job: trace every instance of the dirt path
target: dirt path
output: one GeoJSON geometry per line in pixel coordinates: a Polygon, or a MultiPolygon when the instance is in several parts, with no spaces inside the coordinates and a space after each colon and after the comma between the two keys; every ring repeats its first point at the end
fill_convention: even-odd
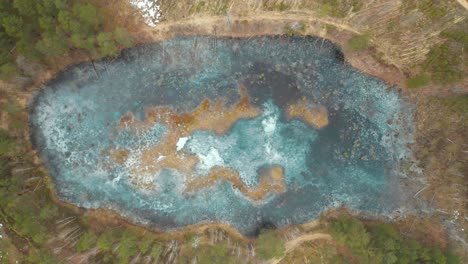
{"type": "MultiPolygon", "coordinates": [[[[292,251],[297,247],[301,245],[305,242],[308,242],[318,240],[327,240],[331,242],[332,238],[329,234],[323,233],[315,233],[311,234],[305,234],[300,236],[293,240],[286,242],[285,249],[286,247],[285,254],[285,255],[292,251]]],[[[283,258],[279,259],[274,259],[268,262],[268,264],[276,264],[280,262],[283,258]]]]}
{"type": "Polygon", "coordinates": [[[465,0],[457,0],[457,2],[461,5],[467,10],[468,10],[468,2],[465,0]]]}
{"type": "Polygon", "coordinates": [[[318,228],[320,225],[320,220],[318,219],[302,224],[301,227],[301,228],[307,231],[312,231],[314,229],[318,228]]]}
{"type": "MultiPolygon", "coordinates": [[[[285,22],[289,21],[291,22],[295,21],[306,22],[315,22],[336,27],[337,29],[348,31],[355,34],[361,34],[361,32],[346,24],[330,18],[318,18],[315,14],[308,12],[287,13],[287,14],[275,12],[265,12],[247,16],[199,16],[177,21],[178,22],[168,22],[159,24],[153,28],[148,28],[147,32],[151,34],[155,41],[165,37],[160,35],[162,32],[166,32],[177,26],[197,26],[197,28],[203,28],[208,32],[214,33],[213,28],[222,28],[223,25],[231,25],[236,21],[253,24],[252,23],[268,21],[273,22],[285,22]]],[[[257,35],[260,33],[240,32],[234,33],[229,31],[229,36],[246,36],[257,35]]],[[[218,36],[224,36],[223,31],[216,32],[218,36]]],[[[196,35],[198,32],[194,32],[196,35]]]]}

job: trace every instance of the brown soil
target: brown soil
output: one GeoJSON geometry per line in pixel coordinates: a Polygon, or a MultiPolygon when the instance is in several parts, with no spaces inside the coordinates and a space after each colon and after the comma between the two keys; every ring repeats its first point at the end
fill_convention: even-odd
{"type": "MultiPolygon", "coordinates": [[[[323,240],[332,241],[332,239],[331,235],[324,233],[312,233],[310,234],[305,234],[298,237],[290,241],[286,242],[285,247],[286,248],[285,252],[285,256],[296,248],[303,244],[303,243],[308,242],[319,240],[323,240]]],[[[268,264],[276,264],[281,262],[283,258],[278,258],[280,259],[273,259],[268,262],[268,264]]]]}
{"type": "MultiPolygon", "coordinates": [[[[177,143],[180,138],[190,136],[195,130],[204,130],[213,131],[219,135],[223,135],[237,120],[244,118],[252,118],[257,116],[262,112],[250,104],[250,100],[244,88],[240,87],[240,99],[238,103],[233,106],[228,108],[224,107],[223,100],[218,101],[214,104],[207,100],[203,101],[193,112],[180,114],[175,112],[170,107],[155,107],[148,109],[144,122],[135,118],[132,114],[128,114],[121,119],[118,125],[118,129],[129,128],[137,134],[147,130],[156,123],[160,123],[166,125],[169,130],[159,144],[151,148],[142,151],[141,159],[136,166],[132,169],[131,180],[134,185],[145,188],[153,187],[145,177],[145,175],[154,174],[165,168],[172,168],[187,176],[193,175],[194,167],[199,161],[197,157],[181,152],[177,152],[177,143]]],[[[113,149],[110,155],[116,162],[123,164],[128,157],[131,150],[113,149]]],[[[233,177],[228,177],[225,179],[230,179],[233,177]]]]}
{"type": "Polygon", "coordinates": [[[300,102],[298,103],[289,105],[287,111],[287,115],[288,119],[300,118],[315,128],[320,129],[328,125],[329,120],[328,119],[328,114],[325,108],[320,106],[310,105],[304,102],[300,102]]]}
{"type": "Polygon", "coordinates": [[[213,185],[221,179],[229,182],[237,189],[252,200],[262,200],[271,192],[283,193],[286,189],[283,177],[283,168],[279,166],[274,166],[267,169],[261,173],[259,186],[254,189],[249,189],[240,178],[239,174],[232,169],[221,167],[214,167],[207,176],[195,178],[188,183],[187,192],[191,193],[196,192],[200,189],[213,185]]]}

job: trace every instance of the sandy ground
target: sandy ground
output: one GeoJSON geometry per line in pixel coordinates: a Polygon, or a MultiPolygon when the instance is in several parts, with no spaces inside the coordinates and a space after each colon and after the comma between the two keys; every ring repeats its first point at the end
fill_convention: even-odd
{"type": "MultiPolygon", "coordinates": [[[[331,241],[332,239],[331,235],[324,233],[314,233],[312,234],[305,234],[300,236],[293,240],[286,242],[285,246],[286,250],[285,251],[285,255],[286,255],[291,252],[297,247],[301,245],[305,242],[308,242],[318,240],[327,240],[331,241]]],[[[274,259],[269,261],[268,264],[276,264],[281,262],[282,258],[278,259],[274,259]]]]}
{"type": "Polygon", "coordinates": [[[461,5],[467,10],[468,10],[468,2],[465,0],[457,0],[457,2],[461,5]]]}

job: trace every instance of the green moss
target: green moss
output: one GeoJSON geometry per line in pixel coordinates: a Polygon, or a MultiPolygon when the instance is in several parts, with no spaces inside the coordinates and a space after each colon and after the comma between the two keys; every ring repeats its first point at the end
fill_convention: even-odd
{"type": "Polygon", "coordinates": [[[0,79],[5,80],[10,80],[14,77],[18,75],[19,75],[20,72],[16,65],[16,64],[9,62],[11,63],[6,63],[2,65],[0,65],[0,79]]]}
{"type": "Polygon", "coordinates": [[[431,79],[429,75],[424,73],[415,76],[409,79],[408,78],[407,84],[408,88],[416,88],[428,85],[429,84],[431,79]]]}
{"type": "Polygon", "coordinates": [[[262,5],[262,6],[264,10],[273,11],[285,11],[291,8],[289,4],[288,5],[285,1],[279,0],[263,0],[262,5]]]}
{"type": "Polygon", "coordinates": [[[418,4],[419,8],[418,8],[430,21],[437,20],[447,15],[449,10],[447,6],[445,5],[444,0],[419,0],[418,4]]]}
{"type": "Polygon", "coordinates": [[[196,253],[196,257],[198,261],[198,263],[203,264],[231,264],[240,263],[234,257],[230,256],[228,250],[226,242],[220,242],[212,246],[203,246],[197,249],[196,253]]]}
{"type": "Polygon", "coordinates": [[[119,258],[120,263],[127,263],[129,262],[129,258],[137,254],[138,250],[138,247],[137,247],[139,239],[138,236],[131,231],[129,230],[125,230],[121,235],[119,243],[119,247],[117,249],[117,255],[119,258]]]}
{"type": "Polygon", "coordinates": [[[56,258],[49,250],[43,249],[39,250],[33,249],[28,252],[30,253],[27,258],[28,263],[41,264],[52,264],[50,263],[59,264],[64,263],[56,258]]]}
{"type": "Polygon", "coordinates": [[[142,238],[138,244],[138,248],[140,252],[144,254],[144,253],[148,252],[154,242],[154,238],[153,238],[149,236],[146,236],[142,238]]]}
{"type": "Polygon", "coordinates": [[[133,44],[133,40],[128,31],[124,28],[123,28],[117,27],[119,28],[116,28],[113,34],[114,34],[114,38],[117,43],[122,46],[127,48],[132,46],[133,44]]]}
{"type": "Polygon", "coordinates": [[[355,51],[359,51],[366,48],[370,46],[370,35],[368,34],[364,34],[360,35],[356,35],[351,38],[348,42],[347,45],[350,50],[355,51]]]}
{"type": "Polygon", "coordinates": [[[113,245],[116,239],[115,233],[112,231],[106,231],[100,235],[97,241],[97,246],[100,250],[105,251],[109,251],[112,249],[112,245],[113,245]]]}
{"type": "Polygon", "coordinates": [[[49,203],[42,207],[40,212],[39,217],[42,220],[48,220],[56,218],[59,214],[59,211],[57,206],[53,203],[49,203]]]}
{"type": "Polygon", "coordinates": [[[330,15],[332,12],[333,8],[330,4],[326,3],[321,5],[320,5],[317,12],[318,12],[318,15],[321,16],[321,17],[330,15]]]}
{"type": "Polygon", "coordinates": [[[160,256],[162,251],[162,247],[161,245],[156,243],[152,246],[150,251],[149,254],[153,260],[157,261],[158,260],[160,256]]]}
{"type": "Polygon", "coordinates": [[[448,108],[456,115],[463,115],[468,114],[468,95],[464,95],[462,96],[458,96],[446,98],[441,98],[439,99],[442,103],[444,105],[448,108]]]}
{"type": "Polygon", "coordinates": [[[10,152],[11,149],[14,145],[14,141],[10,136],[8,132],[2,129],[0,129],[0,155],[5,155],[10,152]]]}
{"type": "Polygon", "coordinates": [[[351,12],[356,12],[361,9],[363,5],[363,1],[359,0],[319,0],[318,3],[319,5],[317,11],[320,16],[330,16],[339,18],[343,18],[347,16],[351,12]]]}

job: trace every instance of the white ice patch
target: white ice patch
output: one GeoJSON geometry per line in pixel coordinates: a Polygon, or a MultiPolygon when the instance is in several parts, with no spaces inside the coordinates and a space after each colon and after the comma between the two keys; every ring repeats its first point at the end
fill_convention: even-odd
{"type": "Polygon", "coordinates": [[[268,136],[273,134],[276,128],[276,121],[277,121],[275,117],[270,116],[262,120],[262,123],[263,129],[266,135],[268,135],[268,136]]]}
{"type": "Polygon", "coordinates": [[[204,171],[209,171],[212,167],[217,166],[222,166],[224,165],[224,161],[221,157],[217,149],[212,147],[211,147],[206,155],[201,154],[197,154],[198,157],[200,161],[199,166],[200,169],[204,171]]]}
{"type": "Polygon", "coordinates": [[[262,121],[263,130],[266,136],[266,141],[264,145],[266,155],[269,157],[270,162],[277,162],[282,160],[281,156],[276,150],[273,146],[274,144],[271,137],[275,132],[276,130],[278,119],[278,114],[272,108],[271,104],[264,104],[264,110],[263,115],[264,117],[262,121]]]}
{"type": "Polygon", "coordinates": [[[183,148],[189,139],[189,137],[181,137],[176,144],[176,150],[179,151],[183,148]]]}
{"type": "Polygon", "coordinates": [[[264,146],[267,157],[269,157],[270,162],[278,162],[283,161],[283,159],[282,157],[275,148],[272,147],[272,143],[271,142],[267,142],[264,146]]]}
{"type": "Polygon", "coordinates": [[[269,104],[265,104],[264,106],[264,110],[263,115],[264,117],[262,121],[262,126],[265,133],[268,136],[272,135],[275,131],[277,123],[278,116],[269,104]]]}
{"type": "Polygon", "coordinates": [[[158,0],[130,0],[131,5],[132,5],[140,10],[144,19],[146,24],[151,27],[155,27],[157,23],[159,23],[161,18],[161,14],[160,5],[158,4],[158,0]]]}

